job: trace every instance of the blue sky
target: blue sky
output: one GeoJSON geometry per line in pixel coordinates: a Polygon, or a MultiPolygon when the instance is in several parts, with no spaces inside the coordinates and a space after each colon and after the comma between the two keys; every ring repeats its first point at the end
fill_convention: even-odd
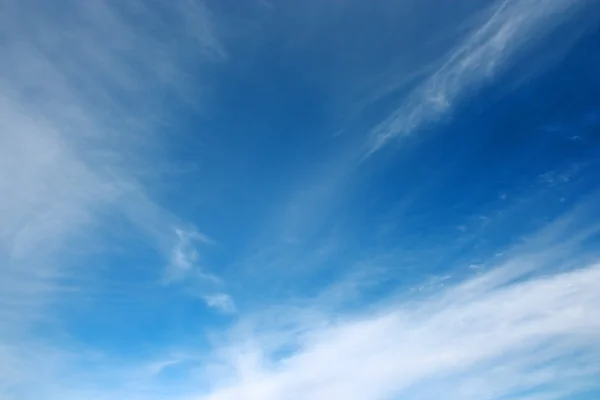
{"type": "Polygon", "coordinates": [[[515,0],[443,2],[439,0],[334,1],[66,0],[6,0],[0,9],[0,400],[60,399],[203,400],[361,399],[586,400],[600,397],[600,206],[600,5],[592,0],[515,0]]]}

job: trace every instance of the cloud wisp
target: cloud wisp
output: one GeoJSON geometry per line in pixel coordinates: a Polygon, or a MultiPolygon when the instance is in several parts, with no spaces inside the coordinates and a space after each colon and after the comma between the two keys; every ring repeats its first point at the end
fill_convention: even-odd
{"type": "Polygon", "coordinates": [[[512,57],[527,46],[532,45],[561,21],[565,14],[586,2],[569,0],[504,0],[494,4],[489,12],[490,16],[460,43],[445,59],[440,67],[411,92],[398,108],[371,130],[368,144],[367,155],[374,153],[391,140],[411,133],[427,124],[435,121],[450,112],[460,98],[488,82],[509,63],[512,57]]]}
{"type": "MultiPolygon", "coordinates": [[[[188,398],[197,400],[260,399],[390,399],[397,398],[422,399],[442,396],[451,399],[560,398],[599,387],[594,378],[600,371],[600,318],[596,311],[600,304],[600,267],[597,253],[585,246],[600,231],[600,227],[587,219],[594,209],[597,196],[593,195],[574,209],[542,227],[527,239],[502,250],[503,256],[491,255],[484,263],[487,267],[468,272],[466,278],[449,277],[440,285],[423,292],[400,289],[378,302],[366,304],[362,310],[339,311],[328,296],[318,296],[313,303],[298,306],[281,305],[249,319],[231,332],[228,340],[217,345],[206,370],[221,372],[211,375],[212,388],[203,395],[192,395],[188,398]]],[[[340,304],[340,293],[336,293],[335,303],[340,304]]],[[[349,298],[355,296],[354,289],[350,288],[349,298]]]]}
{"type": "MultiPolygon", "coordinates": [[[[109,399],[113,398],[198,400],[259,399],[263,400],[344,398],[349,400],[406,398],[421,399],[443,396],[452,399],[559,399],[599,387],[594,378],[599,374],[600,344],[600,268],[596,253],[585,246],[600,230],[595,223],[585,220],[593,210],[596,196],[548,224],[524,242],[507,249],[500,262],[495,255],[464,279],[450,279],[432,291],[416,292],[404,288],[376,303],[351,311],[337,311],[326,295],[300,305],[289,303],[266,309],[253,316],[243,315],[236,326],[213,332],[210,348],[181,346],[146,359],[125,362],[93,354],[73,354],[68,351],[56,351],[34,343],[19,350],[0,348],[1,365],[21,393],[33,394],[31,387],[37,387],[51,399],[109,399]],[[50,355],[43,364],[30,355],[40,350],[50,355]],[[18,376],[23,369],[41,372],[18,376]]],[[[235,307],[226,294],[205,295],[206,303],[224,312],[235,312],[235,307]]],[[[336,293],[337,303],[344,294],[336,293]]]]}
{"type": "Polygon", "coordinates": [[[600,321],[595,310],[599,307],[600,267],[596,263],[575,271],[537,278],[500,286],[471,296],[473,282],[467,282],[431,298],[380,310],[377,314],[346,320],[332,320],[323,328],[316,328],[303,333],[298,349],[293,355],[275,360],[263,357],[262,349],[238,349],[236,362],[230,366],[234,372],[234,383],[199,399],[223,400],[240,398],[255,399],[318,399],[341,398],[352,399],[427,398],[444,393],[445,397],[460,399],[494,399],[517,395],[529,390],[548,391],[552,394],[581,391],[589,388],[598,369],[577,366],[599,358],[600,321]]]}
{"type": "MultiPolygon", "coordinates": [[[[215,206],[215,215],[197,212],[198,176],[182,183],[176,201],[160,192],[165,169],[196,155],[194,147],[172,155],[171,125],[193,132],[211,69],[229,58],[210,11],[199,1],[62,1],[57,11],[40,0],[7,0],[0,16],[0,295],[0,400],[55,399],[209,400],[380,399],[558,399],[600,387],[594,379],[600,372],[600,265],[594,245],[600,231],[595,219],[598,194],[580,202],[589,189],[573,194],[580,206],[530,237],[523,236],[527,227],[547,224],[540,219],[488,235],[452,228],[462,219],[462,207],[443,208],[456,219],[429,213],[415,224],[384,212],[409,191],[422,192],[426,173],[399,189],[392,182],[352,185],[355,176],[368,182],[371,177],[362,163],[364,136],[349,140],[347,151],[326,150],[334,158],[311,169],[295,159],[293,169],[264,174],[286,163],[279,157],[263,157],[279,150],[273,135],[226,138],[216,166],[248,171],[207,175],[216,188],[233,175],[234,199],[215,206]],[[464,257],[440,242],[446,233],[450,242],[470,253],[473,237],[496,242],[464,257]],[[383,217],[408,226],[411,242],[385,228],[378,233],[383,217]],[[235,263],[247,241],[259,248],[245,271],[235,263]],[[250,226],[272,212],[263,235],[253,235],[250,226]],[[204,219],[213,226],[220,245],[202,232],[204,219]],[[233,166],[241,153],[260,167],[233,166]],[[410,247],[410,266],[405,265],[401,246],[410,247]],[[451,227],[431,234],[437,224],[451,227]],[[255,154],[245,154],[248,139],[255,154]],[[245,208],[252,200],[263,205],[245,208]]],[[[368,154],[450,112],[461,98],[492,79],[525,47],[557,25],[561,15],[586,1],[566,0],[506,0],[495,3],[486,18],[394,112],[371,131],[368,154]]],[[[297,82],[286,88],[287,65],[274,65],[270,45],[259,45],[258,60],[245,81],[223,84],[224,110],[215,113],[215,126],[234,115],[241,103],[265,101],[247,93],[265,92],[279,103],[297,95],[297,82]],[[274,88],[260,86],[262,74],[274,88]]],[[[252,114],[240,120],[242,134],[270,129],[279,112],[296,111],[265,107],[267,124],[257,123],[252,114]]],[[[302,142],[312,152],[312,141],[300,136],[280,145],[292,154],[302,142]]],[[[506,225],[517,225],[525,213],[497,213],[506,225]]],[[[478,209],[478,197],[462,191],[458,195],[473,200],[467,206],[478,209]]],[[[449,201],[441,190],[431,208],[449,201]]],[[[495,222],[487,215],[476,214],[482,225],[495,222]]],[[[557,187],[560,180],[543,177],[542,183],[557,187]]],[[[234,68],[218,76],[227,79],[237,74],[234,68]]],[[[313,118],[308,106],[298,120],[313,118]]],[[[221,132],[238,131],[225,123],[221,132]]],[[[560,213],[552,208],[543,217],[560,213]]],[[[431,169],[447,167],[442,161],[431,169]]]]}
{"type": "Polygon", "coordinates": [[[60,11],[53,12],[46,3],[37,1],[4,1],[0,24],[2,65],[0,71],[0,188],[3,194],[0,203],[0,272],[3,276],[0,286],[0,313],[4,322],[0,331],[14,330],[36,316],[56,298],[73,289],[62,282],[81,275],[74,261],[85,257],[83,247],[97,252],[108,219],[115,215],[124,216],[163,255],[167,264],[179,245],[178,231],[189,226],[152,199],[144,184],[154,176],[161,174],[161,165],[148,165],[146,157],[158,153],[163,134],[158,131],[160,119],[170,111],[159,94],[168,93],[172,101],[190,102],[190,86],[201,86],[201,72],[207,65],[225,60],[225,52],[214,31],[210,14],[200,2],[180,2],[162,13],[142,2],[97,1],[82,3],[74,1],[62,2],[60,11]],[[165,26],[160,30],[168,16],[177,22],[178,30],[165,26]]]}
{"type": "Polygon", "coordinates": [[[224,313],[235,313],[236,309],[235,305],[232,299],[228,294],[222,293],[218,293],[205,296],[203,296],[208,306],[216,309],[224,313]]]}
{"type": "MultiPolygon", "coordinates": [[[[408,398],[419,399],[442,397],[453,399],[561,399],[599,388],[595,378],[600,372],[600,317],[597,312],[600,302],[600,267],[595,253],[584,250],[582,245],[599,232],[598,226],[582,222],[588,205],[550,223],[527,241],[507,250],[503,261],[489,260],[489,268],[473,272],[464,280],[447,280],[445,285],[424,293],[402,291],[357,311],[335,312],[325,296],[305,305],[284,304],[241,319],[239,324],[214,336],[211,349],[186,348],[139,364],[109,364],[80,376],[80,381],[67,395],[59,390],[61,379],[69,379],[73,371],[61,371],[61,377],[49,377],[59,398],[107,399],[122,396],[135,399],[225,400],[242,398],[251,400],[314,399],[342,398],[351,400],[408,398]],[[93,383],[99,376],[109,379],[111,390],[93,383]]],[[[227,306],[227,297],[212,296],[208,301],[216,307],[227,306]]]]}

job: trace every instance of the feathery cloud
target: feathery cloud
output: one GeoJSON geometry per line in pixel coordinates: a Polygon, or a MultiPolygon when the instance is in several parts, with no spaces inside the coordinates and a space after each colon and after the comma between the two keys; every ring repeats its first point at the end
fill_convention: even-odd
{"type": "Polygon", "coordinates": [[[594,385],[593,377],[599,372],[587,363],[600,357],[600,349],[597,345],[600,334],[600,322],[595,311],[599,305],[600,269],[599,265],[589,265],[576,271],[531,279],[497,287],[473,295],[475,281],[454,287],[438,296],[381,310],[376,314],[346,320],[334,318],[325,328],[317,328],[303,334],[299,342],[285,345],[300,348],[291,355],[276,360],[264,355],[262,348],[238,349],[231,368],[234,382],[200,399],[222,400],[239,398],[258,399],[296,399],[311,398],[384,399],[402,396],[409,398],[429,398],[443,393],[450,398],[462,399],[501,398],[530,390],[552,389],[551,394],[582,391],[594,385]],[[584,362],[588,368],[575,367],[584,362]]]}
{"type": "Polygon", "coordinates": [[[234,313],[236,310],[236,308],[232,298],[228,295],[224,293],[215,293],[217,294],[208,295],[203,297],[209,307],[212,307],[222,312],[227,313],[234,313]]]}
{"type": "Polygon", "coordinates": [[[414,89],[394,112],[378,124],[370,132],[367,156],[374,153],[391,140],[408,134],[441,117],[450,112],[460,98],[491,80],[502,68],[506,67],[512,57],[527,46],[531,46],[537,40],[556,26],[569,11],[585,3],[571,0],[502,0],[492,6],[490,16],[469,35],[446,58],[441,67],[414,89]]]}
{"type": "Polygon", "coordinates": [[[177,229],[185,224],[153,200],[144,186],[146,171],[160,169],[160,165],[148,165],[147,156],[156,154],[163,135],[157,129],[161,116],[168,114],[168,104],[157,93],[168,93],[171,99],[186,103],[191,86],[202,87],[202,71],[210,65],[225,60],[226,53],[215,32],[210,14],[201,2],[184,1],[161,11],[144,2],[93,1],[84,3],[73,1],[62,2],[58,12],[46,3],[34,0],[16,1],[3,2],[0,24],[2,65],[0,72],[0,190],[3,194],[0,200],[0,272],[3,276],[0,285],[0,314],[5,322],[0,330],[13,330],[35,317],[58,296],[71,289],[62,282],[81,273],[72,261],[85,257],[84,248],[96,247],[106,219],[116,215],[125,216],[168,260],[177,249],[177,229]],[[163,25],[168,17],[178,22],[175,27],[163,25]]]}

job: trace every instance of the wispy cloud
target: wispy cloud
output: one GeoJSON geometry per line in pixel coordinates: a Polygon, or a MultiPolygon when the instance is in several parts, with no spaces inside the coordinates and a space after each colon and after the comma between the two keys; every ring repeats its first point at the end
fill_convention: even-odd
{"type": "MultiPolygon", "coordinates": [[[[524,241],[503,250],[500,259],[493,253],[485,262],[486,270],[466,271],[468,278],[445,277],[444,284],[423,292],[402,289],[375,305],[368,303],[363,311],[336,312],[345,295],[336,291],[333,305],[327,291],[314,302],[299,306],[281,305],[239,327],[215,352],[214,362],[221,372],[212,382],[220,382],[205,394],[190,398],[221,400],[238,398],[259,399],[345,398],[349,399],[428,398],[439,396],[460,399],[497,399],[512,396],[519,398],[558,398],[596,387],[597,361],[600,356],[600,319],[595,311],[600,304],[600,270],[595,253],[583,245],[600,231],[600,227],[588,220],[596,197],[592,196],[578,207],[548,224],[524,241]]],[[[350,299],[355,295],[355,286],[350,284],[350,299]]]]}
{"type": "Polygon", "coordinates": [[[200,260],[200,254],[196,247],[200,244],[209,244],[213,242],[206,236],[195,230],[187,231],[179,228],[175,228],[175,240],[170,253],[169,262],[165,278],[167,283],[177,281],[183,279],[192,275],[203,278],[209,281],[216,281],[217,278],[207,273],[202,271],[199,264],[200,260]]]}
{"type": "Polygon", "coordinates": [[[446,57],[441,67],[414,89],[396,110],[371,130],[367,154],[375,152],[391,140],[411,133],[429,123],[433,122],[450,112],[460,98],[488,82],[505,67],[514,55],[533,43],[557,25],[571,9],[581,6],[584,2],[569,0],[503,0],[493,5],[489,11],[489,17],[470,34],[446,57]]]}
{"type": "MultiPolygon", "coordinates": [[[[182,220],[153,199],[145,185],[164,170],[161,149],[164,139],[162,120],[174,102],[201,105],[204,72],[209,66],[226,58],[226,53],[215,32],[211,15],[201,2],[182,1],[163,10],[152,8],[148,2],[78,1],[61,2],[59,11],[42,1],[4,1],[0,18],[0,59],[0,160],[0,317],[0,398],[52,397],[58,388],[53,381],[40,381],[36,390],[26,387],[34,376],[50,375],[73,362],[89,362],[65,350],[58,350],[30,331],[31,326],[41,321],[55,323],[57,306],[81,295],[79,283],[89,278],[93,272],[83,267],[89,259],[105,255],[105,236],[127,240],[131,234],[150,244],[161,258],[168,274],[172,266],[192,268],[197,256],[196,244],[208,240],[190,223],[182,220]],[[164,24],[169,20],[174,21],[173,26],[164,24]]],[[[74,384],[71,389],[60,389],[55,398],[67,398],[79,390],[74,384]]],[[[91,394],[85,398],[104,398],[102,394],[91,394]]]]}
{"type": "Polygon", "coordinates": [[[209,307],[212,307],[222,312],[227,313],[234,313],[236,310],[236,308],[232,298],[228,295],[224,293],[217,293],[210,295],[204,296],[205,301],[209,307]]]}
{"type": "Polygon", "coordinates": [[[429,398],[442,393],[449,398],[465,399],[500,398],[530,390],[552,389],[551,394],[583,390],[592,385],[597,369],[573,367],[600,356],[600,350],[597,345],[600,333],[600,321],[594,312],[599,304],[600,266],[591,265],[576,271],[533,279],[499,287],[471,296],[462,296],[473,282],[454,288],[436,297],[379,311],[376,316],[369,315],[348,320],[331,320],[329,326],[312,330],[304,334],[300,342],[294,344],[301,348],[292,355],[278,360],[264,356],[262,349],[238,350],[238,357],[248,351],[255,356],[251,365],[238,360],[232,366],[234,383],[201,399],[279,399],[312,398],[383,399],[401,395],[411,398],[429,398]]]}
{"type": "MultiPolygon", "coordinates": [[[[208,65],[226,59],[226,53],[215,32],[210,13],[201,2],[182,1],[164,10],[151,8],[147,2],[66,1],[58,11],[41,1],[9,1],[3,3],[0,24],[2,65],[0,71],[0,190],[3,194],[0,203],[0,272],[3,276],[0,285],[0,314],[3,318],[2,331],[11,330],[33,318],[57,296],[71,289],[62,282],[80,274],[73,261],[84,257],[84,248],[96,248],[107,219],[123,215],[163,253],[166,265],[178,251],[185,253],[179,233],[187,225],[152,199],[144,185],[150,178],[148,172],[160,174],[161,164],[147,161],[159,157],[162,134],[158,132],[160,119],[169,112],[168,103],[156,93],[168,94],[170,101],[190,102],[191,87],[202,88],[202,73],[208,65]],[[176,24],[165,26],[170,17],[176,24]]],[[[202,98],[194,92],[194,102],[202,98]]]]}
{"type": "MultiPolygon", "coordinates": [[[[444,396],[451,399],[500,399],[510,397],[529,399],[558,399],[597,387],[600,331],[600,267],[594,254],[582,246],[600,230],[587,219],[592,201],[587,203],[547,225],[526,241],[504,251],[503,262],[491,255],[486,270],[469,271],[465,280],[450,279],[433,291],[418,293],[404,290],[359,310],[341,312],[327,295],[302,304],[285,303],[241,319],[239,325],[211,334],[211,349],[189,347],[129,363],[92,354],[75,354],[45,351],[52,356],[42,363],[34,357],[23,356],[30,350],[0,352],[4,367],[13,383],[13,393],[31,393],[32,387],[39,387],[52,399],[108,399],[118,397],[137,399],[225,400],[230,399],[385,399],[400,396],[417,399],[444,396]],[[17,370],[46,371],[42,374],[15,376],[17,370]],[[94,365],[81,371],[72,370],[82,365],[94,365]]],[[[205,298],[208,304],[225,311],[232,311],[229,296],[216,294],[205,298]]],[[[337,303],[344,294],[336,293],[337,303]]]]}
{"type": "MultiPolygon", "coordinates": [[[[385,399],[400,396],[412,398],[500,399],[511,395],[531,399],[554,399],[597,386],[593,378],[600,374],[600,267],[595,254],[584,246],[599,233],[596,225],[580,223],[591,215],[589,205],[547,226],[531,238],[503,252],[503,256],[480,260],[459,277],[441,276],[434,292],[407,287],[350,310],[343,303],[380,283],[377,278],[389,272],[375,261],[328,286],[329,275],[314,285],[313,297],[296,302],[286,300],[250,315],[238,315],[243,303],[235,302],[202,254],[214,242],[192,223],[181,218],[155,198],[147,183],[161,174],[161,149],[173,103],[200,108],[205,70],[228,57],[210,12],[200,1],[184,0],[167,4],[159,1],[63,1],[57,11],[41,0],[7,0],[0,16],[0,301],[0,399],[101,400],[120,398],[145,400],[310,399],[385,399]],[[131,234],[162,257],[151,274],[162,294],[179,289],[193,300],[160,305],[170,312],[196,312],[194,299],[202,299],[205,305],[240,321],[236,326],[187,332],[179,343],[152,343],[151,356],[107,354],[79,343],[41,337],[35,322],[52,320],[54,305],[64,299],[77,299],[79,278],[91,274],[85,261],[102,252],[105,236],[121,238],[131,234]]],[[[463,95],[494,76],[521,47],[554,24],[575,0],[508,0],[497,4],[488,18],[445,61],[444,65],[411,94],[404,105],[372,131],[371,153],[398,136],[409,133],[448,112],[463,95]]],[[[270,222],[265,247],[272,245],[285,291],[295,289],[291,269],[327,264],[330,254],[343,248],[343,235],[336,236],[328,223],[361,156],[354,147],[312,174],[307,173],[305,185],[294,185],[270,222]]],[[[256,260],[257,275],[276,275],[263,262],[271,255],[256,260]]],[[[196,323],[195,315],[182,324],[196,323]]]]}

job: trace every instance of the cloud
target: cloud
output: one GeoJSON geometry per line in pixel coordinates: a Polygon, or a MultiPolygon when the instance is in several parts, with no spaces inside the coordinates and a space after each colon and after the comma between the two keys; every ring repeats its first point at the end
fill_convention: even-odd
{"type": "MultiPolygon", "coordinates": [[[[449,399],[560,398],[599,387],[594,378],[599,373],[600,345],[600,318],[595,310],[600,306],[600,265],[595,252],[583,246],[600,231],[600,227],[589,219],[597,196],[593,195],[574,209],[551,222],[525,240],[502,250],[503,257],[492,255],[483,262],[486,270],[465,268],[465,274],[442,277],[443,283],[424,291],[413,291],[403,286],[377,303],[369,302],[344,312],[343,288],[334,283],[334,297],[326,290],[312,302],[299,305],[283,304],[248,319],[216,345],[209,370],[221,372],[211,376],[212,387],[203,394],[188,397],[195,400],[260,399],[386,399],[399,397],[413,399],[444,397],[449,399]]],[[[349,301],[356,296],[356,285],[349,285],[349,301]]],[[[371,292],[378,282],[371,282],[364,288],[371,292]]]]}
{"type": "Polygon", "coordinates": [[[195,230],[184,230],[179,228],[175,228],[175,242],[170,253],[170,258],[168,267],[166,271],[166,282],[172,282],[184,279],[192,274],[206,279],[210,281],[217,281],[217,278],[203,272],[198,265],[200,256],[195,244],[199,243],[208,244],[212,243],[211,239],[195,230]]]}
{"type": "Polygon", "coordinates": [[[240,398],[255,399],[327,399],[334,398],[357,399],[383,399],[401,396],[408,398],[427,398],[444,393],[445,398],[465,399],[500,398],[529,390],[542,390],[549,386],[570,392],[584,390],[598,372],[597,368],[578,368],[577,364],[599,357],[600,320],[595,311],[600,304],[600,265],[585,266],[579,270],[499,286],[473,296],[464,294],[473,292],[472,282],[454,287],[439,295],[420,301],[396,305],[373,314],[347,319],[332,319],[328,326],[304,333],[293,354],[278,360],[265,357],[261,348],[237,350],[235,362],[229,366],[234,373],[233,383],[199,399],[223,400],[240,398]],[[249,365],[243,354],[253,355],[249,365]]]}
{"type": "Polygon", "coordinates": [[[416,130],[450,112],[460,98],[491,80],[500,70],[506,66],[513,56],[551,30],[572,9],[584,3],[570,0],[503,0],[492,6],[489,17],[480,25],[446,57],[441,67],[409,94],[400,107],[371,130],[367,155],[375,152],[391,140],[411,133],[416,130]]]}
{"type": "MultiPolygon", "coordinates": [[[[245,320],[231,330],[212,332],[211,348],[159,349],[156,354],[131,360],[56,344],[32,334],[32,323],[51,318],[54,305],[78,289],[77,278],[89,273],[83,260],[101,251],[105,236],[140,235],[163,257],[165,282],[180,283],[194,276],[206,284],[194,295],[222,313],[237,312],[232,296],[218,289],[218,280],[202,262],[202,247],[212,242],[197,229],[155,200],[147,184],[162,169],[159,160],[163,137],[158,128],[172,101],[196,103],[206,66],[228,58],[208,12],[200,2],[182,1],[167,9],[149,9],[144,1],[63,2],[60,12],[53,11],[43,1],[5,1],[0,23],[2,64],[0,74],[0,226],[0,399],[174,399],[189,400],[329,398],[374,399],[402,395],[408,398],[498,399],[512,394],[530,398],[557,398],[593,386],[598,370],[600,268],[579,246],[597,230],[575,230],[568,219],[558,221],[495,268],[486,266],[461,283],[447,279],[441,292],[392,296],[366,310],[340,311],[335,308],[348,294],[362,291],[365,274],[333,286],[328,293],[302,305],[282,304],[261,314],[259,328],[245,320]]],[[[506,2],[402,108],[373,132],[382,142],[444,114],[465,91],[493,75],[513,51],[507,48],[558,12],[567,1],[506,2]]],[[[319,230],[319,221],[309,219],[316,208],[325,216],[355,165],[354,152],[306,188],[290,194],[274,230],[289,241],[300,241],[319,230]],[[342,183],[329,187],[329,178],[342,183]]]]}
{"type": "MultiPolygon", "coordinates": [[[[183,0],[162,8],[159,2],[99,0],[85,3],[73,1],[62,2],[58,11],[44,2],[36,0],[16,1],[3,2],[0,20],[0,127],[0,277],[0,398],[53,398],[67,398],[82,388],[74,384],[67,388],[58,388],[55,383],[62,380],[55,371],[66,371],[72,363],[103,376],[89,354],[77,356],[70,350],[51,345],[31,327],[60,325],[58,314],[64,304],[73,304],[89,295],[82,290],[94,284],[94,296],[111,297],[94,279],[97,269],[90,270],[89,263],[121,251],[132,243],[149,245],[168,270],[175,259],[178,268],[198,256],[194,246],[206,240],[191,223],[184,221],[155,199],[149,187],[171,167],[165,160],[165,120],[174,106],[183,105],[200,110],[205,97],[206,73],[213,66],[227,60],[227,53],[216,31],[213,16],[202,2],[183,0]],[[28,386],[32,378],[39,384],[36,390],[28,386]],[[53,375],[54,381],[34,378],[53,375]]],[[[90,393],[83,398],[101,398],[102,394],[90,393]]]]}
{"type": "Polygon", "coordinates": [[[236,309],[233,298],[229,295],[225,293],[212,293],[213,287],[222,286],[223,282],[214,274],[207,272],[207,268],[202,265],[200,253],[198,249],[198,245],[209,245],[215,243],[209,238],[196,230],[187,230],[180,228],[174,228],[175,233],[174,244],[170,244],[169,261],[163,279],[163,283],[169,285],[178,285],[186,290],[183,291],[195,296],[200,296],[205,302],[208,307],[227,314],[234,313],[236,309]],[[204,294],[208,292],[212,294],[204,294]]]}
{"type": "Polygon", "coordinates": [[[0,68],[0,190],[3,194],[0,200],[0,314],[3,320],[0,334],[13,334],[33,320],[46,315],[55,302],[77,288],[72,284],[84,271],[74,266],[91,254],[98,255],[107,235],[120,236],[113,226],[127,227],[144,237],[169,262],[178,251],[191,258],[195,252],[180,244],[181,226],[190,226],[153,199],[146,185],[165,170],[161,150],[164,140],[160,121],[176,102],[198,102],[203,96],[197,93],[203,86],[203,71],[227,58],[226,52],[216,33],[211,15],[201,2],[181,1],[166,9],[149,7],[149,3],[138,1],[123,3],[114,1],[62,2],[60,13],[38,0],[4,2],[0,23],[0,56],[3,61],[0,68]]]}
{"type": "Polygon", "coordinates": [[[66,140],[40,117],[28,113],[23,107],[0,94],[2,133],[0,137],[0,149],[2,164],[0,175],[1,189],[3,193],[0,209],[0,220],[3,228],[0,243],[3,273],[0,313],[9,313],[17,318],[25,314],[27,310],[33,308],[56,288],[51,282],[59,278],[62,273],[51,260],[59,252],[74,253],[68,242],[73,235],[92,223],[94,209],[104,202],[109,202],[115,188],[110,181],[104,181],[76,156],[66,140]]]}
{"type": "Polygon", "coordinates": [[[206,302],[208,306],[216,309],[224,313],[234,313],[236,310],[235,304],[233,300],[229,295],[222,293],[211,294],[213,295],[202,296],[206,302]]]}
{"type": "MultiPolygon", "coordinates": [[[[597,234],[600,228],[587,220],[594,197],[579,207],[550,223],[526,241],[504,251],[503,262],[493,255],[486,262],[486,270],[468,271],[465,279],[448,279],[430,291],[416,292],[399,288],[397,293],[357,309],[341,311],[343,293],[335,293],[335,305],[327,294],[299,304],[290,301],[241,318],[238,325],[211,332],[209,346],[162,349],[149,357],[126,361],[91,353],[52,349],[33,343],[27,346],[0,348],[0,364],[7,373],[4,383],[23,398],[35,398],[38,389],[50,399],[109,399],[113,398],[201,400],[254,399],[384,399],[400,397],[414,399],[443,397],[451,399],[559,399],[599,387],[594,378],[599,374],[600,344],[600,263],[581,246],[597,234]],[[47,354],[43,361],[33,354],[47,354]]],[[[204,297],[207,303],[226,312],[234,310],[228,295],[217,293],[204,297]]]]}

